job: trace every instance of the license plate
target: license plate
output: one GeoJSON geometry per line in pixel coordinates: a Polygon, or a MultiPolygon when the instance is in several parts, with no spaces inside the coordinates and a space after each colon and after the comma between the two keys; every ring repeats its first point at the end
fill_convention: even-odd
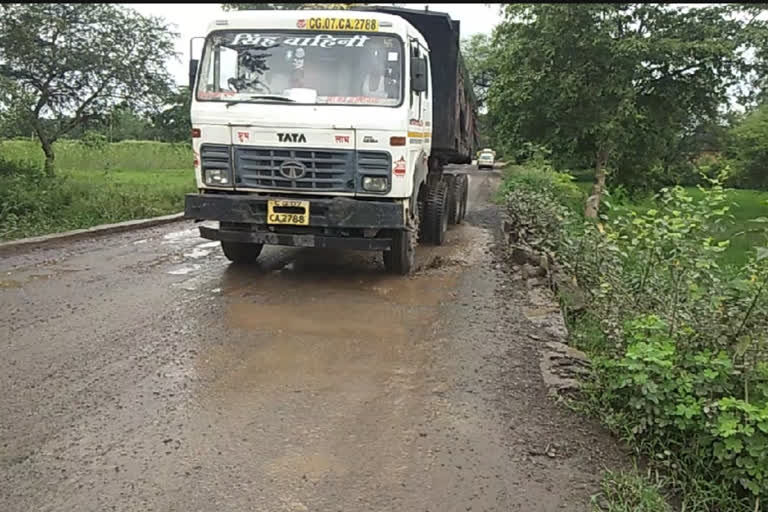
{"type": "Polygon", "coordinates": [[[309,225],[309,201],[295,200],[268,200],[267,205],[267,224],[296,225],[309,225]]]}
{"type": "Polygon", "coordinates": [[[306,20],[305,27],[310,30],[339,31],[364,31],[375,32],[379,30],[378,20],[374,19],[352,18],[335,18],[323,17],[321,18],[310,18],[306,20]]]}

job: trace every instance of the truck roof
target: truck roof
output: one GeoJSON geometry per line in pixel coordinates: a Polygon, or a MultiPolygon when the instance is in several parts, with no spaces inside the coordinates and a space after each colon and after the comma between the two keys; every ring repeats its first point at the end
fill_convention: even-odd
{"type": "MultiPolygon", "coordinates": [[[[416,28],[405,18],[396,14],[366,9],[350,9],[345,10],[252,10],[232,11],[219,15],[207,25],[207,33],[215,30],[238,29],[251,29],[269,24],[274,26],[269,28],[282,29],[296,28],[295,22],[299,19],[332,17],[337,18],[355,17],[357,11],[363,10],[368,11],[365,16],[379,20],[380,27],[383,21],[392,25],[383,27],[387,29],[391,28],[395,31],[411,28],[413,35],[419,34],[416,28]]],[[[426,41],[420,41],[426,45],[426,41]]],[[[421,12],[415,10],[408,11],[421,12]]]]}
{"type": "Polygon", "coordinates": [[[451,19],[449,14],[444,12],[385,6],[357,6],[350,9],[356,11],[362,11],[375,12],[395,15],[407,20],[417,17],[421,18],[425,17],[429,17],[431,23],[446,23],[445,28],[460,34],[460,21],[451,19]]]}

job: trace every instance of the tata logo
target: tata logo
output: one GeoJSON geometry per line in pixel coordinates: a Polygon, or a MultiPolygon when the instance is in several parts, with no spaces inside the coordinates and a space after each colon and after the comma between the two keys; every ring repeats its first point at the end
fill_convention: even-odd
{"type": "Polygon", "coordinates": [[[289,160],[282,163],[279,168],[279,172],[283,177],[294,180],[302,178],[306,173],[306,168],[301,162],[294,160],[289,160]]]}
{"type": "Polygon", "coordinates": [[[300,133],[277,133],[277,135],[279,142],[290,142],[305,143],[307,142],[304,134],[300,133]]]}
{"type": "Polygon", "coordinates": [[[249,132],[242,131],[238,131],[237,133],[239,141],[240,142],[242,143],[249,140],[249,132]]]}

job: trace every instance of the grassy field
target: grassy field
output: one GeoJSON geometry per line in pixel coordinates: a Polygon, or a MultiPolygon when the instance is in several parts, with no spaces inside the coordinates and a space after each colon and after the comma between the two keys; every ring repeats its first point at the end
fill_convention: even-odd
{"type": "Polygon", "coordinates": [[[146,141],[131,141],[109,144],[101,148],[89,148],[74,141],[63,141],[55,146],[57,173],[56,178],[47,178],[39,171],[44,157],[38,146],[28,141],[0,141],[0,158],[7,162],[29,162],[11,170],[0,168],[0,241],[90,227],[97,225],[175,213],[183,210],[184,194],[195,190],[191,151],[188,146],[146,141]]]}
{"type": "MultiPolygon", "coordinates": [[[[154,171],[160,169],[192,169],[193,154],[188,144],[175,144],[150,141],[125,141],[106,144],[102,147],[89,147],[76,140],[60,140],[53,144],[56,157],[56,167],[61,170],[100,171],[116,169],[137,171],[141,170],[154,171]]],[[[26,160],[42,166],[45,158],[37,140],[21,139],[0,141],[0,155],[14,161],[26,160]]]]}
{"type": "MultiPolygon", "coordinates": [[[[760,217],[768,217],[768,191],[732,189],[727,192],[732,203],[730,212],[733,216],[733,222],[728,224],[721,233],[713,233],[713,237],[717,240],[731,240],[728,250],[723,253],[723,261],[728,264],[740,265],[746,262],[756,245],[766,243],[763,236],[753,233],[746,233],[742,235],[734,236],[738,233],[744,232],[757,226],[749,220],[760,217]]],[[[638,211],[649,209],[655,206],[653,198],[649,197],[632,205],[632,208],[638,211]]],[[[702,195],[701,191],[695,187],[685,187],[686,192],[695,199],[700,199],[702,195]]],[[[591,190],[591,183],[580,181],[576,183],[588,194],[591,190]]]]}

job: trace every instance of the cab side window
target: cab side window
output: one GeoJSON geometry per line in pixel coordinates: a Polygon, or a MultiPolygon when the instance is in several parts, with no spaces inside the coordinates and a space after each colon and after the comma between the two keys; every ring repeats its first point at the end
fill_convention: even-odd
{"type": "MultiPolygon", "coordinates": [[[[412,60],[420,57],[420,51],[417,42],[412,40],[410,45],[411,53],[411,58],[412,60]]],[[[412,90],[410,92],[410,106],[413,107],[415,100],[415,96],[419,95],[412,90]]]]}
{"type": "Polygon", "coordinates": [[[427,89],[424,93],[426,99],[430,98],[429,97],[429,86],[431,83],[431,64],[429,54],[426,50],[422,52],[424,58],[426,62],[426,73],[427,85],[427,89]]]}

